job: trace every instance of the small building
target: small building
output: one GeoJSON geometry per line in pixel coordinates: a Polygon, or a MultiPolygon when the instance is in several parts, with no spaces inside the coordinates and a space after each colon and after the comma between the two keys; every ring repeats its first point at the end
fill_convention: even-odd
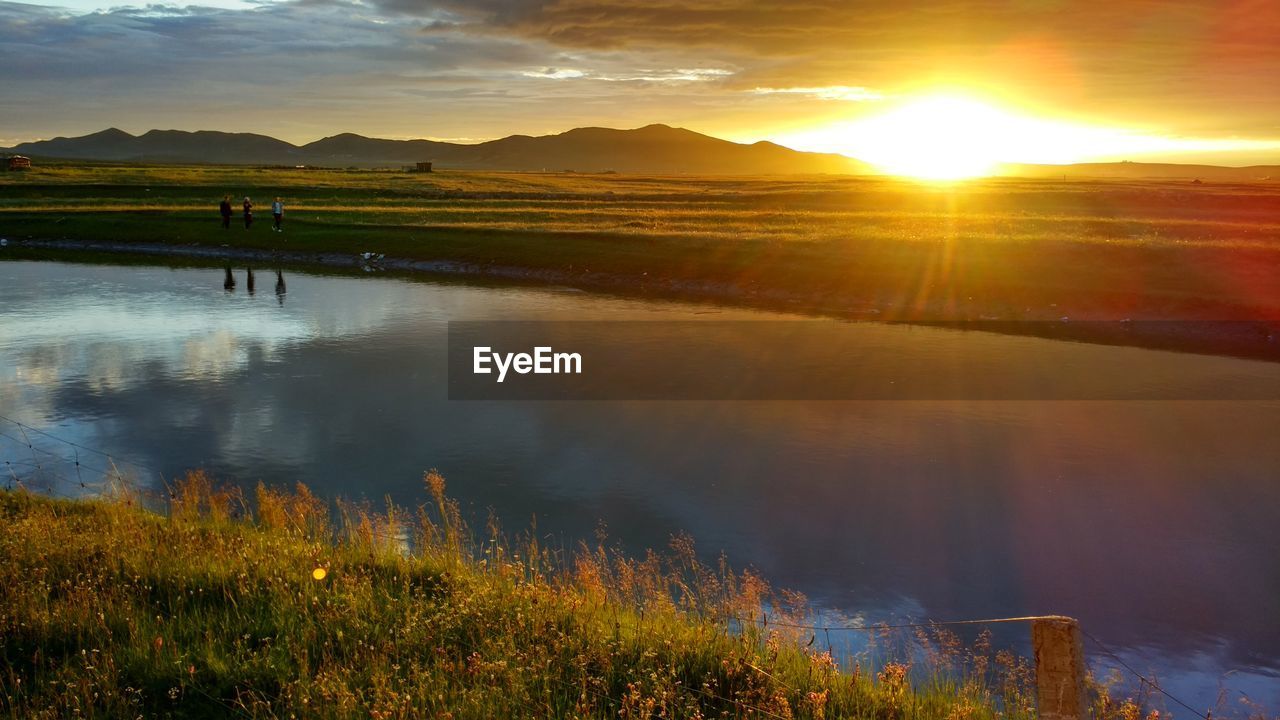
{"type": "Polygon", "coordinates": [[[432,162],[417,162],[415,172],[424,173],[428,173],[432,172],[432,162]]]}
{"type": "Polygon", "coordinates": [[[31,160],[27,157],[19,155],[15,155],[8,158],[6,164],[6,169],[11,171],[31,169],[32,165],[31,160]]]}

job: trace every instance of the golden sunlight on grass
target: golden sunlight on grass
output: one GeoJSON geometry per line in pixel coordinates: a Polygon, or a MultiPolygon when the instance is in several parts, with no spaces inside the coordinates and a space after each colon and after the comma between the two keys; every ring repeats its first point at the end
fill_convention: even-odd
{"type": "MultiPolygon", "coordinates": [[[[161,514],[146,510],[129,494],[89,501],[59,501],[22,491],[0,491],[0,658],[0,716],[39,718],[175,717],[180,718],[551,718],[750,717],[948,720],[1035,720],[1033,678],[1028,662],[994,646],[986,634],[969,646],[944,630],[914,638],[877,631],[876,672],[868,655],[841,663],[826,641],[816,644],[791,625],[813,622],[813,613],[800,594],[773,590],[756,574],[702,563],[687,535],[673,538],[669,550],[632,559],[602,541],[567,553],[540,545],[537,533],[507,537],[494,522],[475,536],[436,471],[425,474],[429,500],[414,509],[388,508],[385,514],[341,501],[336,512],[302,485],[292,492],[260,485],[252,499],[196,470],[177,480],[161,514]],[[908,674],[909,646],[929,655],[908,674]],[[412,548],[393,540],[403,532],[412,535],[412,548]],[[764,613],[783,625],[764,627],[764,613]]],[[[1102,686],[1091,690],[1099,706],[1119,706],[1102,686]]],[[[1103,712],[1100,720],[1125,720],[1131,716],[1103,712]]]]}

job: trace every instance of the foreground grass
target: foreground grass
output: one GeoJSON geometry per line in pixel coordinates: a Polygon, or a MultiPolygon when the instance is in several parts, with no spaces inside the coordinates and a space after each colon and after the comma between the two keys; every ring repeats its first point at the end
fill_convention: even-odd
{"type": "Polygon", "coordinates": [[[883,318],[1049,318],[1280,319],[1280,187],[1275,184],[1196,186],[1170,182],[1061,182],[997,179],[954,185],[928,185],[883,179],[824,177],[788,178],[645,177],[519,173],[441,173],[422,175],[389,172],[62,165],[0,175],[0,237],[239,247],[323,253],[382,252],[392,257],[520,268],[556,275],[557,281],[665,293],[715,289],[717,294],[825,309],[875,309],[883,318]],[[225,194],[255,197],[259,222],[252,231],[220,229],[215,204],[225,194]],[[269,201],[279,194],[287,203],[286,235],[269,233],[269,201]]]}
{"type": "Polygon", "coordinates": [[[1031,718],[1026,668],[1005,654],[991,664],[972,656],[949,671],[907,672],[907,666],[889,663],[877,674],[839,668],[829,654],[804,645],[804,638],[733,625],[730,618],[759,618],[765,604],[783,613],[797,598],[772,594],[758,577],[699,565],[687,540],[675,540],[670,556],[631,560],[600,548],[585,549],[569,562],[528,541],[510,546],[495,531],[485,541],[471,541],[437,474],[426,478],[435,501],[407,516],[400,510],[376,515],[348,506],[332,524],[326,506],[304,490],[285,494],[260,487],[250,516],[235,495],[218,491],[197,472],[177,484],[168,515],[156,515],[127,500],[61,501],[21,492],[0,492],[0,710],[14,717],[434,717],[467,718],[572,717],[1031,718]]]}

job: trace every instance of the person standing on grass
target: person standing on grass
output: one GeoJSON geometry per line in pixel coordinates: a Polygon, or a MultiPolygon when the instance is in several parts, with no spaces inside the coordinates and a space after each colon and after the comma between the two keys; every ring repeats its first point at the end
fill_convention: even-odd
{"type": "Polygon", "coordinates": [[[220,204],[220,212],[222,219],[222,227],[229,230],[232,213],[232,207],[229,195],[225,195],[220,204]]]}
{"type": "Polygon", "coordinates": [[[249,197],[245,195],[243,202],[243,216],[245,229],[249,230],[253,220],[252,211],[252,204],[249,197]]]}
{"type": "Polygon", "coordinates": [[[284,208],[282,201],[280,197],[276,197],[272,205],[272,210],[274,222],[273,230],[277,232],[282,232],[282,228],[281,225],[283,216],[284,208]]]}

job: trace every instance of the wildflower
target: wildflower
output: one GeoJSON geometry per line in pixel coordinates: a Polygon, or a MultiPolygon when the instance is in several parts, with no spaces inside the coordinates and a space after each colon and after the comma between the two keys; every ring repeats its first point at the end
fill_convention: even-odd
{"type": "Polygon", "coordinates": [[[433,497],[438,499],[443,497],[445,488],[445,479],[439,472],[433,469],[426,474],[424,478],[429,491],[433,497]]]}

